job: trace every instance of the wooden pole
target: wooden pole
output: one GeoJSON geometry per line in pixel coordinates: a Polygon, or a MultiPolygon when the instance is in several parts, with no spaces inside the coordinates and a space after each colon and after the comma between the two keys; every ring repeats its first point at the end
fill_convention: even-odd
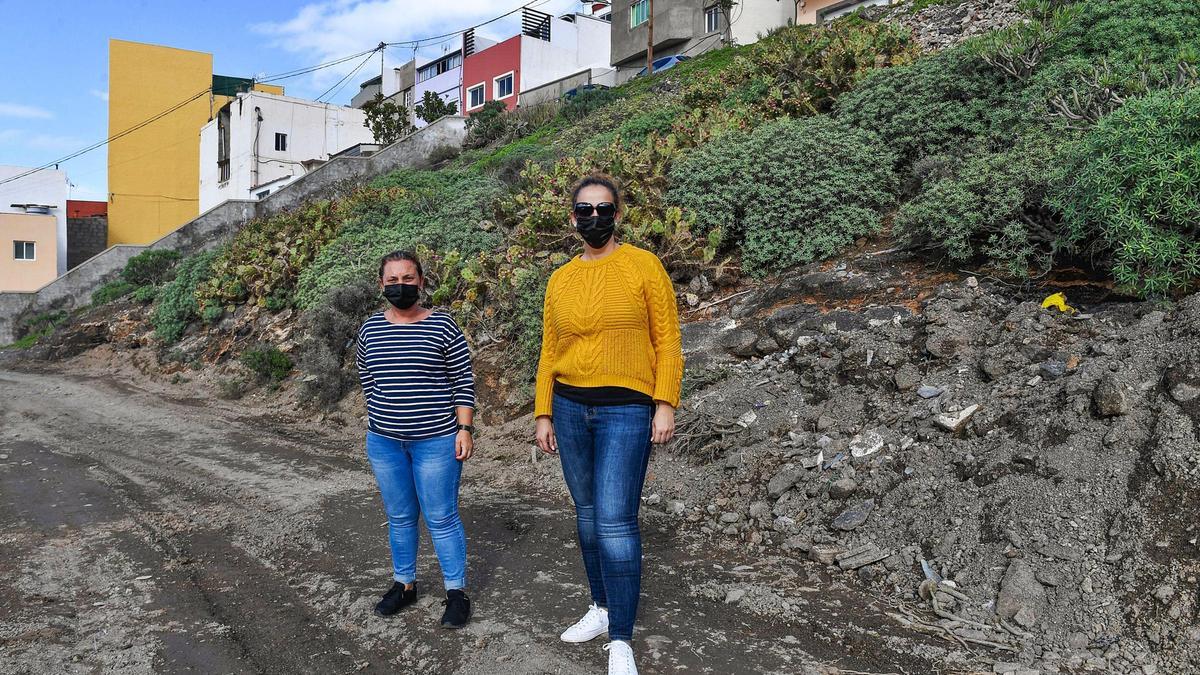
{"type": "Polygon", "coordinates": [[[654,12],[654,0],[648,0],[648,31],[647,54],[647,76],[652,75],[654,71],[653,68],[653,34],[654,12]]]}

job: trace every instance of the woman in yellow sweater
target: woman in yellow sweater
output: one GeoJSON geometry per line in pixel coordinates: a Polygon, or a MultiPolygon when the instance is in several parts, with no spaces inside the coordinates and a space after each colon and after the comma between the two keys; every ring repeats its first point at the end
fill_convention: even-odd
{"type": "Polygon", "coordinates": [[[683,369],[679,323],[673,285],[660,260],[650,252],[615,241],[614,232],[621,215],[621,197],[615,180],[595,173],[582,179],[573,189],[571,221],[584,241],[583,252],[554,272],[546,289],[542,349],[537,376],[535,410],[537,443],[544,452],[560,455],[564,475],[576,508],[579,541],[593,602],[585,616],[560,636],[565,642],[586,642],[608,631],[609,674],[637,674],[630,644],[640,591],[642,546],[638,522],[640,498],[652,443],[666,443],[673,435],[683,369]]]}

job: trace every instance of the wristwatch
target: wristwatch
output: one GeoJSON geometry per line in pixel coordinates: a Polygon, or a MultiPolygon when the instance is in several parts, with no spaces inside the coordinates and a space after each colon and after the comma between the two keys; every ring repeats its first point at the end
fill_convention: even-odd
{"type": "Polygon", "coordinates": [[[473,425],[459,424],[457,426],[457,430],[461,431],[465,430],[473,435],[475,431],[475,427],[473,425]]]}

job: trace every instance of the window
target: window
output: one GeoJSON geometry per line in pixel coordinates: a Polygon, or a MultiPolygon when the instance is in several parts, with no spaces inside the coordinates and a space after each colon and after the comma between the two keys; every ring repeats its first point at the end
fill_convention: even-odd
{"type": "Polygon", "coordinates": [[[287,150],[287,134],[281,133],[275,133],[275,150],[281,152],[287,150]]]}
{"type": "Polygon", "coordinates": [[[447,72],[462,65],[462,58],[461,51],[436,62],[427,65],[418,70],[417,82],[422,82],[447,72]]]}
{"type": "Polygon", "coordinates": [[[35,260],[35,242],[23,241],[14,241],[14,258],[17,260],[24,260],[31,261],[35,260]]]}
{"type": "Polygon", "coordinates": [[[493,96],[494,100],[502,99],[513,95],[513,85],[514,73],[510,72],[494,79],[493,96]]]}
{"type": "Polygon", "coordinates": [[[631,6],[630,13],[630,28],[634,28],[648,21],[649,17],[649,0],[638,0],[631,6]]]}
{"type": "Polygon", "coordinates": [[[485,91],[484,84],[481,83],[468,89],[468,109],[472,109],[477,108],[483,105],[485,101],[485,91]]]}
{"type": "Polygon", "coordinates": [[[256,194],[256,198],[260,200],[265,198],[269,195],[271,191],[269,190],[266,190],[259,192],[256,194]]]}
{"type": "Polygon", "coordinates": [[[714,33],[722,30],[722,11],[719,5],[714,5],[705,9],[705,33],[714,33]]]}

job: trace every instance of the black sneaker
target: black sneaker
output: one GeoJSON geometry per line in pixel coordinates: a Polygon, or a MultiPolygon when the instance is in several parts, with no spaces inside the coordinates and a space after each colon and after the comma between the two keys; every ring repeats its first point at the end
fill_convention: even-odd
{"type": "Polygon", "coordinates": [[[416,586],[414,582],[412,589],[405,590],[405,584],[398,582],[394,582],[393,586],[389,589],[375,607],[375,614],[382,616],[389,616],[394,614],[403,608],[415,602],[417,597],[416,586]]]}
{"type": "Polygon", "coordinates": [[[447,591],[446,609],[439,624],[444,628],[455,629],[463,628],[468,622],[471,614],[470,600],[462,590],[453,589],[447,591]]]}

